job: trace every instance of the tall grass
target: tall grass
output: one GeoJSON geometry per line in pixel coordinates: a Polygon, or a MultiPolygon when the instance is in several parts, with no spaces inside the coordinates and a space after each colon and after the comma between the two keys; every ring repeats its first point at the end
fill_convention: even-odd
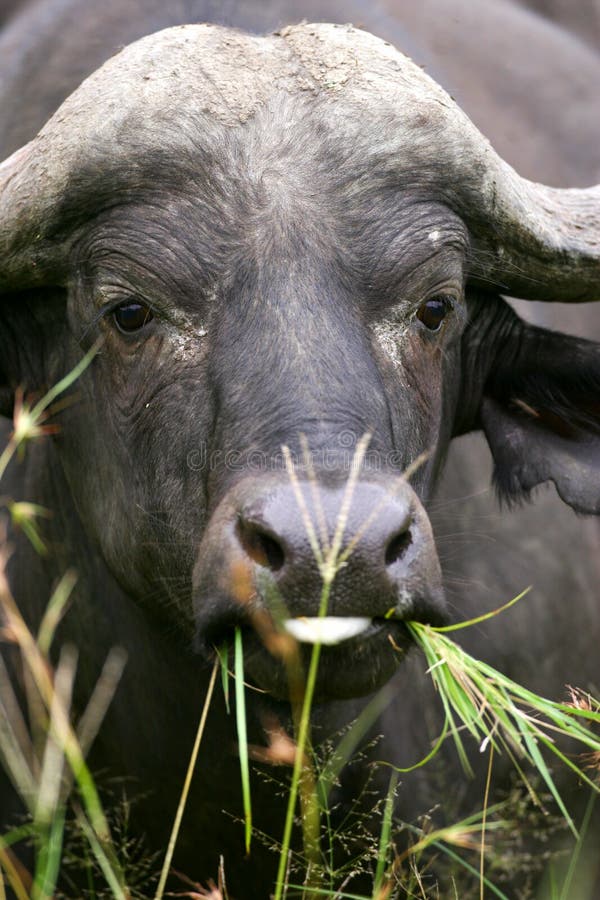
{"type": "MultiPolygon", "coordinates": [[[[77,650],[68,646],[61,650],[56,668],[52,667],[49,656],[55,633],[69,601],[76,578],[68,572],[53,593],[36,636],[28,627],[13,597],[5,573],[6,551],[3,547],[0,569],[0,613],[3,639],[17,650],[24,689],[27,715],[25,719],[5,665],[0,661],[0,754],[6,772],[29,814],[31,823],[26,827],[14,829],[0,838],[0,889],[4,892],[4,876],[17,897],[45,898],[54,895],[60,870],[69,796],[74,798],[74,815],[114,897],[124,900],[129,894],[122,868],[113,843],[108,822],[94,781],[85,761],[85,755],[94,738],[120,677],[125,661],[117,650],[109,655],[96,688],[76,727],[72,722],[71,705],[77,666],[77,650]],[[34,867],[30,874],[12,853],[12,845],[28,837],[34,848],[34,867]]],[[[56,430],[49,421],[52,403],[71,386],[89,364],[98,350],[95,346],[73,370],[36,403],[30,405],[19,392],[16,399],[13,431],[0,459],[0,479],[13,457],[22,455],[28,443],[56,430]]],[[[46,512],[35,505],[8,499],[5,504],[16,528],[21,528],[39,553],[46,551],[37,526],[37,518],[46,512]]]]}

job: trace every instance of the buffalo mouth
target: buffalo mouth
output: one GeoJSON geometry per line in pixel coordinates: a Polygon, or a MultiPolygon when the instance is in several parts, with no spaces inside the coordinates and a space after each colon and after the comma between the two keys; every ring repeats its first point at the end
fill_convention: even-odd
{"type": "MultiPolygon", "coordinates": [[[[241,631],[244,654],[244,674],[247,681],[279,700],[288,701],[302,686],[313,654],[318,647],[319,658],[314,697],[316,703],[355,698],[371,694],[383,686],[396,672],[414,643],[404,619],[383,616],[296,616],[284,618],[276,625],[268,613],[260,610],[256,613],[239,612],[233,619],[211,622],[203,634],[198,634],[201,652],[232,646],[235,628],[241,631]]],[[[426,624],[440,624],[439,617],[431,617],[426,624]]]]}

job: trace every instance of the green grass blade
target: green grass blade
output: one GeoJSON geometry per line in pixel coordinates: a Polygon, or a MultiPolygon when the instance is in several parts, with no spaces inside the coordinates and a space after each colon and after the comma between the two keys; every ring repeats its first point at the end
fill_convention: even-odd
{"type": "Polygon", "coordinates": [[[483,622],[495,617],[513,606],[530,592],[532,586],[529,586],[508,602],[500,607],[482,615],[471,619],[445,626],[434,627],[432,630],[438,633],[445,633],[457,631],[483,622]]]}
{"type": "MultiPolygon", "coordinates": [[[[285,876],[291,840],[291,836],[300,783],[305,763],[306,750],[309,743],[310,725],[310,717],[320,657],[321,645],[317,643],[313,645],[302,704],[300,711],[297,715],[296,736],[296,754],[288,798],[287,807],[275,886],[274,900],[282,900],[285,882],[285,876]]],[[[320,615],[325,615],[329,598],[329,585],[324,585],[320,606],[320,615]]]]}
{"type": "Polygon", "coordinates": [[[575,838],[578,839],[578,833],[574,823],[559,793],[551,774],[541,753],[537,744],[537,739],[519,718],[516,718],[517,724],[521,730],[528,754],[552,795],[575,838]]]}
{"type": "Polygon", "coordinates": [[[565,766],[569,768],[575,773],[579,780],[584,782],[596,794],[600,793],[600,785],[592,779],[575,763],[565,754],[559,749],[555,743],[550,741],[541,733],[539,739],[547,746],[549,750],[557,756],[565,766]]]}
{"type": "Polygon", "coordinates": [[[393,771],[390,781],[386,798],[382,821],[375,877],[373,891],[373,896],[377,897],[380,893],[383,883],[386,869],[388,852],[391,842],[392,821],[396,790],[399,778],[398,773],[393,771]]]}
{"type": "Polygon", "coordinates": [[[242,634],[240,628],[235,629],[235,679],[236,719],[241,775],[245,828],[245,853],[249,855],[252,835],[252,818],[247,731],[244,683],[244,668],[242,634]]]}
{"type": "Polygon", "coordinates": [[[32,838],[35,834],[35,829],[31,823],[30,823],[12,828],[7,832],[0,836],[0,846],[7,848],[18,842],[32,838]]]}
{"type": "Polygon", "coordinates": [[[53,593],[47,606],[38,631],[37,643],[40,650],[44,655],[48,654],[58,625],[63,617],[64,613],[77,579],[76,573],[68,571],[62,578],[53,593]]]}
{"type": "Polygon", "coordinates": [[[377,761],[377,765],[388,766],[392,767],[398,774],[406,774],[424,766],[436,756],[448,734],[449,728],[449,722],[446,716],[442,730],[434,745],[427,755],[413,765],[406,767],[397,767],[390,763],[383,760],[377,761]]]}
{"type": "Polygon", "coordinates": [[[37,419],[57,397],[71,386],[83,373],[88,367],[98,352],[102,344],[103,340],[99,339],[90,349],[73,369],[50,389],[32,409],[31,414],[32,418],[37,419]]]}
{"type": "Polygon", "coordinates": [[[55,810],[50,827],[40,842],[40,848],[36,863],[36,868],[32,893],[32,900],[44,900],[53,896],[55,892],[61,861],[64,832],[65,816],[65,807],[63,806],[55,810]]]}
{"type": "Polygon", "coordinates": [[[77,819],[79,826],[86,838],[110,889],[115,900],[129,900],[129,892],[124,887],[120,876],[120,872],[115,870],[113,861],[109,859],[105,850],[97,835],[96,831],[89,822],[83,813],[79,812],[77,819]]]}

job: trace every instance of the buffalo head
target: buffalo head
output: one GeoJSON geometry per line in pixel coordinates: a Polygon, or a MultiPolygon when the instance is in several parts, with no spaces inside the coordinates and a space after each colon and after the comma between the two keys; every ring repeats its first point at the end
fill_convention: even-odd
{"type": "Polygon", "coordinates": [[[391,675],[408,644],[405,620],[444,618],[440,570],[425,507],[452,436],[483,427],[495,460],[498,485],[511,499],[550,479],[575,510],[598,513],[600,356],[595,345],[528,326],[498,295],[570,302],[598,299],[600,190],[557,190],[525,181],[503,162],[446,94],[400,52],[351,26],[300,25],[263,38],[206,25],[169,29],[128,47],[92,76],[67,100],[36,138],[0,167],[0,290],[2,294],[2,369],[5,404],[18,383],[37,390],[57,379],[100,337],[103,343],[55,440],[85,528],[127,594],[164,616],[207,655],[239,625],[245,628],[250,676],[277,696],[286,693],[282,666],[265,647],[258,623],[267,615],[308,642],[303,628],[326,611],[320,634],[325,644],[317,692],[321,698],[368,693],[391,675]],[[343,560],[322,606],[323,578],[332,546],[343,560]]]}

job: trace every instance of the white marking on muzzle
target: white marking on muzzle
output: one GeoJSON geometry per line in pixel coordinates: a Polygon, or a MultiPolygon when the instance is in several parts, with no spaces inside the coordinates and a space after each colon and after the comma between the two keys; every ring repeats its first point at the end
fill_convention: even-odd
{"type": "Polygon", "coordinates": [[[334,645],[358,635],[367,630],[373,620],[363,617],[349,617],[327,616],[325,617],[301,617],[287,619],[283,624],[286,631],[299,642],[313,644],[320,643],[326,645],[334,645]]]}

